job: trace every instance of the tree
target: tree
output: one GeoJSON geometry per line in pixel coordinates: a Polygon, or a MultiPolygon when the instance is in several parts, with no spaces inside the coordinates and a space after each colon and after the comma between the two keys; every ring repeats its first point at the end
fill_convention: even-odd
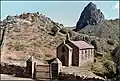
{"type": "Polygon", "coordinates": [[[98,50],[98,48],[96,40],[92,40],[91,43],[95,48],[95,50],[98,50]]]}

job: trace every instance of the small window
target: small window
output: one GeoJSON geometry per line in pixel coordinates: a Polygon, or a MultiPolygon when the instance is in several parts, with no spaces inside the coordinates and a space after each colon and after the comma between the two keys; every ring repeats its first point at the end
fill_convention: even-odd
{"type": "Polygon", "coordinates": [[[82,53],[83,55],[83,50],[81,51],[82,53]]]}
{"type": "Polygon", "coordinates": [[[87,52],[87,50],[85,50],[85,55],[87,52]]]}
{"type": "Polygon", "coordinates": [[[62,52],[64,53],[65,52],[65,48],[63,46],[62,48],[62,52]]]}
{"type": "Polygon", "coordinates": [[[91,58],[93,53],[92,49],[91,48],[91,58]]]}
{"type": "Polygon", "coordinates": [[[83,62],[84,58],[83,53],[81,56],[81,59],[83,62]]]}
{"type": "Polygon", "coordinates": [[[90,53],[90,48],[88,51],[89,55],[90,53]]]}
{"type": "Polygon", "coordinates": [[[85,54],[85,60],[87,60],[87,54],[85,54]]]}
{"type": "Polygon", "coordinates": [[[88,60],[90,57],[90,50],[88,50],[88,60]]]}

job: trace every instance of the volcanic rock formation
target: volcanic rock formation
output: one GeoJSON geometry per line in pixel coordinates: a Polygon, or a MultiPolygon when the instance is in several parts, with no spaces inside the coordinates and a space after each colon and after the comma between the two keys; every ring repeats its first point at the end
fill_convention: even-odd
{"type": "Polygon", "coordinates": [[[84,8],[84,9],[82,13],[81,14],[80,19],[78,21],[76,25],[76,29],[73,30],[76,31],[76,32],[80,30],[86,26],[89,25],[94,25],[101,24],[103,22],[104,18],[104,16],[100,9],[97,9],[96,5],[91,2],[84,8]]]}

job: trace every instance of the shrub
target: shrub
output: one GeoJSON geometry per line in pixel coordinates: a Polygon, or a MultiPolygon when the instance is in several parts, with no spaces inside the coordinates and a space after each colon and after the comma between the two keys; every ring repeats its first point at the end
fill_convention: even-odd
{"type": "Polygon", "coordinates": [[[52,31],[54,36],[57,34],[58,30],[59,29],[55,26],[50,30],[52,31]]]}
{"type": "Polygon", "coordinates": [[[68,32],[70,37],[72,37],[76,34],[71,30],[68,31],[70,32],[68,32]]]}
{"type": "Polygon", "coordinates": [[[107,40],[107,43],[110,45],[114,45],[114,41],[112,40],[107,40]]]}
{"type": "Polygon", "coordinates": [[[91,70],[96,74],[97,74],[103,77],[104,75],[104,71],[103,66],[101,62],[95,62],[92,66],[91,70]]]}
{"type": "Polygon", "coordinates": [[[68,29],[64,27],[60,30],[61,33],[66,34],[68,33],[68,29]]]}
{"type": "Polygon", "coordinates": [[[116,73],[116,68],[113,61],[109,60],[106,60],[103,64],[103,65],[105,69],[104,75],[108,77],[109,78],[113,77],[116,73]]]}
{"type": "Polygon", "coordinates": [[[60,24],[60,26],[64,27],[63,24],[60,24]]]}
{"type": "Polygon", "coordinates": [[[39,15],[39,12],[36,13],[39,15]]]}
{"type": "Polygon", "coordinates": [[[98,50],[98,48],[96,40],[92,40],[91,43],[95,48],[95,50],[98,50]]]}
{"type": "Polygon", "coordinates": [[[9,20],[11,16],[8,15],[6,18],[8,20],[9,20]]]}
{"type": "Polygon", "coordinates": [[[87,36],[86,36],[82,39],[85,41],[89,41],[89,37],[87,36]]]}
{"type": "Polygon", "coordinates": [[[81,40],[82,39],[81,36],[77,35],[78,36],[75,36],[74,40],[77,41],[81,40]]]}
{"type": "Polygon", "coordinates": [[[99,52],[96,52],[95,55],[95,57],[103,57],[103,53],[99,52]]]}
{"type": "Polygon", "coordinates": [[[116,69],[113,61],[109,60],[105,60],[104,62],[95,62],[92,66],[92,68],[91,68],[94,73],[103,77],[106,76],[108,78],[112,78],[116,73],[116,69]]]}
{"type": "Polygon", "coordinates": [[[20,51],[24,50],[24,45],[20,44],[20,42],[17,42],[13,45],[15,46],[13,46],[16,51],[20,51]]]}
{"type": "Polygon", "coordinates": [[[45,54],[46,57],[52,57],[53,55],[49,53],[50,54],[45,54]]]}

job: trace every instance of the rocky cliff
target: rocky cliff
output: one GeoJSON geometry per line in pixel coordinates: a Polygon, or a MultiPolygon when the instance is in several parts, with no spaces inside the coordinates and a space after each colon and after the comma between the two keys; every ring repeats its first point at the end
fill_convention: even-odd
{"type": "Polygon", "coordinates": [[[78,32],[79,31],[83,28],[87,26],[88,25],[95,25],[102,24],[102,23],[104,20],[104,16],[100,9],[97,9],[96,5],[91,2],[90,2],[84,9],[81,14],[80,18],[77,23],[76,25],[76,29],[74,31],[78,32]]]}

